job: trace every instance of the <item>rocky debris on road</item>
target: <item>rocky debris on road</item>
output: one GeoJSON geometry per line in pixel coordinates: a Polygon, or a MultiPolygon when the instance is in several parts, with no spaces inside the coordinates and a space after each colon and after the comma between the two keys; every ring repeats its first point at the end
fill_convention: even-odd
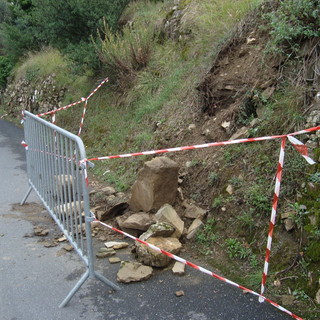
{"type": "Polygon", "coordinates": [[[128,247],[129,245],[129,243],[125,242],[110,241],[103,244],[108,248],[111,248],[115,250],[116,250],[128,247]]]}
{"type": "MultiPolygon", "coordinates": [[[[200,228],[204,225],[203,221],[208,211],[196,205],[195,201],[178,195],[184,194],[180,186],[180,193],[177,192],[179,181],[183,183],[184,174],[179,173],[179,167],[175,162],[165,157],[159,157],[146,162],[140,171],[133,187],[131,197],[118,193],[111,187],[101,188],[97,191],[90,192],[91,201],[97,206],[93,209],[98,217],[108,220],[108,224],[112,226],[116,223],[121,230],[172,254],[178,254],[182,248],[181,240],[192,239],[200,228]],[[119,202],[119,197],[122,199],[129,198],[129,203],[119,202]],[[110,200],[115,206],[110,208],[110,200]],[[104,202],[98,201],[98,198],[103,198],[104,202]]],[[[134,250],[138,262],[150,267],[162,268],[168,266],[172,259],[159,251],[153,249],[136,240],[134,250]]],[[[104,230],[109,236],[100,235],[99,226],[92,228],[94,235],[99,235],[98,239],[102,241],[123,237],[123,235],[116,234],[111,230],[104,230]]],[[[176,275],[185,274],[185,265],[177,262],[172,271],[176,275]]],[[[109,241],[103,244],[108,248],[118,249],[122,247],[119,241],[109,241]]],[[[105,250],[97,252],[97,257],[103,258],[108,256],[105,250]]],[[[108,260],[112,263],[120,263],[120,258],[113,257],[108,260]]],[[[123,247],[127,247],[130,244],[126,243],[123,247]]],[[[130,282],[126,280],[122,282],[130,282]]]]}
{"type": "MultiPolygon", "coordinates": [[[[149,266],[158,267],[165,267],[170,263],[171,259],[170,257],[143,244],[136,241],[136,246],[137,260],[149,266]]],[[[173,254],[178,254],[182,248],[182,244],[180,242],[177,238],[170,237],[166,238],[160,237],[151,237],[150,237],[147,242],[161,249],[173,254]]]]}
{"type": "Polygon", "coordinates": [[[176,199],[178,184],[178,177],[179,167],[177,163],[166,157],[158,157],[144,163],[143,168],[139,171],[137,179],[132,188],[132,194],[129,203],[132,210],[137,211],[141,210],[147,212],[153,209],[157,210],[166,203],[173,204],[176,199]]]}
{"type": "Polygon", "coordinates": [[[34,235],[39,236],[45,236],[49,234],[49,229],[45,228],[47,227],[40,226],[36,226],[35,228],[34,226],[34,235]]]}
{"type": "Polygon", "coordinates": [[[100,248],[96,254],[96,257],[101,259],[104,258],[112,256],[116,254],[116,251],[112,248],[108,248],[102,247],[104,248],[100,248]]]}
{"type": "Polygon", "coordinates": [[[146,266],[138,262],[122,261],[118,272],[117,275],[117,281],[119,282],[128,283],[133,282],[137,282],[149,279],[152,275],[153,271],[152,267],[146,266]]]}
{"type": "Polygon", "coordinates": [[[176,275],[184,275],[185,273],[185,264],[178,261],[176,261],[172,269],[172,273],[176,275]]]}
{"type": "Polygon", "coordinates": [[[109,258],[108,259],[110,264],[113,264],[121,262],[121,259],[117,257],[111,257],[109,258]]]}
{"type": "Polygon", "coordinates": [[[175,293],[176,297],[180,297],[185,295],[184,291],[182,290],[177,291],[175,293]]]}
{"type": "Polygon", "coordinates": [[[71,245],[66,245],[62,247],[65,251],[69,252],[74,250],[73,246],[71,245]]]}

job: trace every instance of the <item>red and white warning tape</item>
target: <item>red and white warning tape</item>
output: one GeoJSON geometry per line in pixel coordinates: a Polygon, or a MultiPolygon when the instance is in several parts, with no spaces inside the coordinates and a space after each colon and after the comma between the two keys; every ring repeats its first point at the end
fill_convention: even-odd
{"type": "Polygon", "coordinates": [[[105,78],[88,96],[87,98],[82,98],[78,101],[65,106],[57,109],[54,109],[50,111],[36,115],[39,117],[42,117],[46,115],[52,115],[52,120],[54,119],[54,122],[51,123],[55,123],[55,114],[60,111],[65,110],[71,107],[79,104],[83,102],[84,102],[84,109],[83,111],[79,129],[78,134],[79,137],[81,133],[83,127],[84,119],[86,112],[88,100],[99,90],[104,83],[108,82],[108,78],[105,78]]]}
{"type": "MultiPolygon", "coordinates": [[[[181,147],[170,148],[157,150],[146,151],[133,153],[116,155],[97,157],[86,160],[91,161],[104,160],[118,158],[124,158],[137,156],[148,155],[159,154],[173,152],[181,151],[198,149],[211,147],[225,145],[244,143],[276,139],[283,138],[290,136],[308,133],[320,130],[320,126],[314,127],[289,134],[285,135],[279,135],[262,137],[242,139],[219,142],[216,142],[198,145],[185,146],[181,147]]],[[[296,149],[301,153],[302,148],[296,149]]]]}
{"type": "MultiPolygon", "coordinates": [[[[262,276],[261,289],[261,295],[264,294],[267,277],[271,250],[272,240],[273,233],[276,220],[277,209],[279,197],[282,174],[284,163],[285,147],[286,141],[286,137],[282,138],[278,164],[276,176],[276,180],[273,200],[272,205],[272,209],[269,227],[268,238],[266,252],[264,268],[262,276]]],[[[262,302],[265,300],[259,297],[259,301],[262,302]]]]}
{"type": "Polygon", "coordinates": [[[202,267],[188,261],[180,257],[168,252],[153,245],[147,242],[133,236],[123,231],[113,227],[107,224],[102,222],[94,217],[97,222],[106,227],[123,235],[143,244],[158,252],[159,252],[173,259],[191,267],[202,272],[227,283],[233,286],[259,297],[261,299],[268,302],[275,307],[281,311],[286,313],[295,319],[304,320],[295,314],[276,303],[260,294],[255,292],[228,279],[218,275],[202,267]]]}

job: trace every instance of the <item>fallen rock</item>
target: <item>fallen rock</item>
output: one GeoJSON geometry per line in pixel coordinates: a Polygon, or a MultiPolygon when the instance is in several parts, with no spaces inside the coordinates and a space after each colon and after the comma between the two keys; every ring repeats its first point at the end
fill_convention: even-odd
{"type": "Polygon", "coordinates": [[[200,228],[204,225],[202,221],[198,218],[194,220],[187,231],[187,236],[185,237],[189,240],[192,239],[200,228]]]}
{"type": "Polygon", "coordinates": [[[148,230],[148,229],[151,225],[155,223],[155,219],[154,215],[143,212],[139,212],[141,213],[136,213],[129,216],[126,220],[122,222],[122,227],[129,229],[134,229],[144,231],[148,230]]]}
{"type": "Polygon", "coordinates": [[[232,185],[230,184],[229,184],[226,189],[226,192],[230,194],[231,196],[234,192],[234,190],[232,185]]]}
{"type": "Polygon", "coordinates": [[[169,237],[175,232],[175,228],[170,224],[166,222],[158,222],[150,226],[148,230],[140,236],[140,239],[144,241],[151,237],[169,237]]]}
{"type": "Polygon", "coordinates": [[[178,261],[176,261],[172,269],[173,274],[178,275],[184,275],[185,273],[185,264],[178,261]]]}
{"type": "Polygon", "coordinates": [[[221,123],[221,127],[225,129],[228,129],[230,127],[231,123],[232,122],[227,121],[223,121],[225,122],[221,123]]]}
{"type": "Polygon", "coordinates": [[[201,208],[196,206],[197,205],[185,203],[186,209],[184,213],[184,216],[187,218],[194,219],[198,218],[202,219],[206,213],[206,210],[205,210],[201,208]]]}
{"type": "Polygon", "coordinates": [[[234,140],[240,139],[242,138],[246,138],[248,134],[248,129],[247,127],[243,127],[238,130],[237,131],[237,132],[233,134],[229,140],[229,141],[234,140]]]}
{"type": "Polygon", "coordinates": [[[113,264],[121,262],[121,259],[117,257],[112,257],[108,259],[110,264],[113,264]]]}
{"type": "Polygon", "coordinates": [[[176,291],[175,294],[177,297],[180,297],[185,295],[184,291],[182,290],[178,290],[180,291],[176,291]]]}
{"type": "Polygon", "coordinates": [[[69,251],[67,252],[73,251],[73,249],[74,249],[72,245],[66,245],[62,247],[65,251],[69,251]]]}
{"type": "Polygon", "coordinates": [[[129,243],[125,242],[110,241],[103,244],[108,248],[111,248],[115,250],[125,248],[129,246],[129,243]]]}
{"type": "Polygon", "coordinates": [[[49,231],[50,230],[45,228],[45,227],[38,226],[34,228],[34,234],[37,236],[44,236],[48,235],[49,231]]]}
{"type": "Polygon", "coordinates": [[[122,261],[118,272],[117,275],[117,281],[125,283],[136,282],[137,282],[149,279],[151,276],[153,271],[152,267],[146,266],[138,262],[136,262],[122,261]]]}
{"type": "Polygon", "coordinates": [[[175,232],[172,235],[172,237],[180,238],[183,233],[184,229],[184,223],[179,216],[172,206],[168,204],[164,204],[156,214],[155,216],[158,222],[166,222],[170,224],[175,228],[175,232]]]}
{"type": "Polygon", "coordinates": [[[147,212],[153,209],[157,210],[165,203],[173,204],[176,198],[178,183],[178,175],[179,167],[177,163],[166,157],[159,157],[149,161],[147,161],[139,172],[138,177],[132,188],[132,195],[128,205],[135,211],[141,210],[147,212]]]}
{"type": "MultiPolygon", "coordinates": [[[[141,243],[136,242],[136,252],[138,256],[138,260],[143,263],[150,266],[159,267],[163,267],[167,266],[170,262],[171,258],[164,254],[158,251],[156,251],[149,247],[141,243]]],[[[157,237],[151,237],[148,239],[148,243],[152,244],[157,247],[170,253],[174,254],[178,254],[182,247],[182,245],[177,238],[173,238],[171,237],[167,238],[157,237]]]]}
{"type": "Polygon", "coordinates": [[[116,251],[112,248],[100,248],[96,254],[97,257],[100,258],[104,258],[112,256],[116,254],[116,251]]]}

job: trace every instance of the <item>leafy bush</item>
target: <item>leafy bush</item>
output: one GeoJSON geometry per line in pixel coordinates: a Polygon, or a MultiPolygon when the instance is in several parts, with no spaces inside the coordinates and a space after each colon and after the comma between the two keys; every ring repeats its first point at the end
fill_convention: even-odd
{"type": "Polygon", "coordinates": [[[279,2],[279,8],[265,16],[270,23],[271,29],[270,33],[272,37],[270,44],[271,50],[282,53],[288,49],[296,51],[303,40],[304,40],[320,36],[320,8],[318,0],[284,0],[279,2]]]}

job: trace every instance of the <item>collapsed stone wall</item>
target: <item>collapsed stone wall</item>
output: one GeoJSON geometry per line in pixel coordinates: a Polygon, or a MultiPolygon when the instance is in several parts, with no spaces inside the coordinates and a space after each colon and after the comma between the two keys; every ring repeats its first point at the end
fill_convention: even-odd
{"type": "Polygon", "coordinates": [[[62,88],[56,85],[56,75],[53,73],[42,80],[37,82],[32,82],[25,78],[22,78],[16,81],[9,83],[1,98],[1,103],[4,107],[7,113],[11,116],[18,116],[22,110],[27,110],[35,114],[46,112],[56,107],[60,107],[67,88],[62,88]]]}

